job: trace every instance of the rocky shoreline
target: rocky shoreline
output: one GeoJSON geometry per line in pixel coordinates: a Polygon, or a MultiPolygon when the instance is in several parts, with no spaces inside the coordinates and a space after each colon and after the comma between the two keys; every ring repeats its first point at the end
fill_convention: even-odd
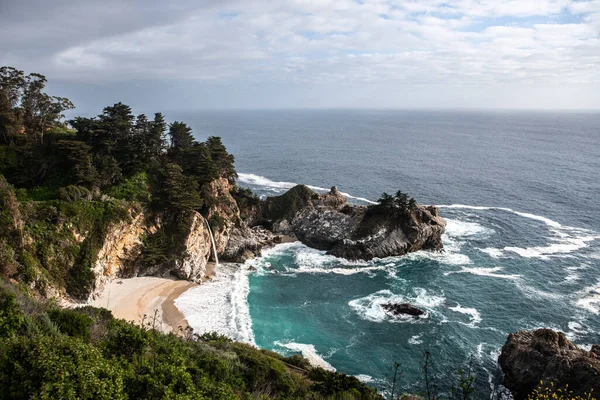
{"type": "MultiPolygon", "coordinates": [[[[282,195],[255,202],[252,207],[240,207],[232,195],[238,187],[225,179],[219,179],[210,184],[211,195],[220,201],[208,209],[207,218],[195,211],[176,217],[188,224],[187,232],[181,239],[184,244],[178,256],[169,262],[147,266],[142,256],[145,236],[152,235],[169,223],[170,215],[148,215],[141,211],[133,212],[128,222],[120,222],[109,229],[95,265],[96,285],[92,298],[98,295],[106,284],[118,277],[151,276],[175,277],[192,282],[202,281],[209,273],[209,261],[214,259],[209,226],[205,221],[211,221],[217,255],[223,262],[242,263],[251,258],[261,256],[262,250],[280,243],[296,239],[309,246],[335,256],[352,260],[398,256],[418,250],[440,251],[443,247],[442,238],[446,223],[435,206],[414,205],[410,212],[387,214],[370,207],[351,204],[334,186],[328,193],[318,194],[305,186],[298,185],[282,195]]],[[[499,363],[504,373],[504,383],[517,399],[523,399],[543,382],[548,385],[551,381],[558,387],[566,385],[577,394],[583,394],[594,388],[600,388],[600,346],[594,346],[591,351],[582,350],[568,341],[564,334],[545,329],[533,332],[521,331],[510,335],[499,358],[499,363]]],[[[410,304],[384,304],[384,311],[394,316],[411,315],[417,318],[424,312],[410,304]]]]}

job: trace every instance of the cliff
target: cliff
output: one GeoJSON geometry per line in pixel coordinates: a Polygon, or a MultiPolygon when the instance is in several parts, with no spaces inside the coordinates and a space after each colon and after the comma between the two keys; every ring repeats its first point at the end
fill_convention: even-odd
{"type": "Polygon", "coordinates": [[[443,247],[441,237],[444,232],[446,223],[440,216],[437,208],[433,206],[424,206],[416,204],[413,210],[395,214],[372,207],[352,205],[334,186],[329,193],[317,194],[307,187],[299,185],[280,196],[267,198],[263,208],[262,222],[271,227],[274,233],[292,234],[308,246],[327,251],[329,254],[351,260],[379,258],[403,255],[407,253],[424,249],[438,250],[443,247]]]}
{"type": "Polygon", "coordinates": [[[549,329],[540,329],[535,331],[520,331],[509,336],[499,358],[499,363],[504,373],[504,385],[510,390],[516,399],[524,399],[543,382],[542,386],[549,386],[553,382],[555,387],[561,388],[568,384],[568,389],[576,395],[583,395],[593,389],[598,390],[600,386],[600,346],[595,344],[590,351],[586,351],[571,343],[562,332],[555,332],[549,329]]]}

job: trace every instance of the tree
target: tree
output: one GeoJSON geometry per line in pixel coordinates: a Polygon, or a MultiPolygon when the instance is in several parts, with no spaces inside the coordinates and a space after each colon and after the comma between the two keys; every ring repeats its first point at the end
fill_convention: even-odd
{"type": "Polygon", "coordinates": [[[169,127],[169,132],[171,149],[176,151],[175,153],[182,150],[190,149],[195,141],[192,133],[192,129],[183,122],[174,121],[169,127]]]}
{"type": "Polygon", "coordinates": [[[97,150],[105,154],[112,154],[122,166],[126,162],[129,156],[130,147],[128,143],[132,136],[134,117],[129,106],[119,102],[111,106],[104,108],[103,112],[98,118],[99,123],[96,135],[96,140],[97,150]]]}
{"type": "Polygon", "coordinates": [[[46,131],[60,124],[64,111],[74,108],[73,104],[66,98],[48,95],[43,91],[47,81],[43,75],[35,73],[25,76],[23,72],[11,67],[1,67],[0,72],[0,129],[4,143],[14,143],[14,138],[21,133],[39,143],[43,143],[46,131]]]}
{"type": "Polygon", "coordinates": [[[155,113],[154,119],[145,141],[148,149],[148,157],[151,158],[158,159],[161,155],[165,147],[165,136],[167,125],[165,121],[164,116],[160,113],[155,113]]]}
{"type": "Polygon", "coordinates": [[[198,191],[198,182],[192,177],[184,175],[182,168],[177,164],[171,163],[166,165],[162,179],[160,181],[161,185],[158,189],[157,197],[160,205],[168,209],[173,209],[181,211],[187,211],[197,209],[201,207],[203,203],[202,199],[198,191]]]}
{"type": "Polygon", "coordinates": [[[25,82],[24,72],[11,67],[4,66],[0,68],[0,131],[4,143],[13,143],[14,139],[21,125],[21,111],[19,107],[25,82]]]}
{"type": "Polygon", "coordinates": [[[61,140],[59,143],[60,148],[66,153],[66,157],[72,166],[73,168],[73,177],[76,184],[90,188],[96,186],[98,182],[98,173],[92,162],[92,157],[90,152],[91,147],[80,141],[70,140],[61,140]]]}
{"type": "Polygon", "coordinates": [[[207,139],[206,144],[209,150],[211,158],[216,165],[220,176],[232,180],[238,177],[234,166],[234,156],[228,153],[222,142],[220,137],[211,136],[207,139]]]}
{"type": "Polygon", "coordinates": [[[26,77],[22,100],[23,116],[23,122],[25,133],[36,141],[43,143],[45,132],[57,123],[65,116],[62,113],[66,110],[74,108],[74,106],[68,99],[49,95],[43,92],[47,81],[44,75],[33,73],[26,77]]]}

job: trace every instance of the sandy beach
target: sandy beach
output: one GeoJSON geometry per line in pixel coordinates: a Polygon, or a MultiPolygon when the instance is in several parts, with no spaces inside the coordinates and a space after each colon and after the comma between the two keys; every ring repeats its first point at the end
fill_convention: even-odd
{"type": "Polygon", "coordinates": [[[180,327],[184,328],[189,326],[183,315],[173,303],[183,292],[196,285],[188,281],[154,277],[138,277],[125,279],[116,279],[108,283],[101,294],[89,304],[98,307],[110,309],[115,317],[140,324],[146,314],[146,320],[151,319],[157,309],[157,324],[159,329],[164,332],[177,332],[180,327]]]}

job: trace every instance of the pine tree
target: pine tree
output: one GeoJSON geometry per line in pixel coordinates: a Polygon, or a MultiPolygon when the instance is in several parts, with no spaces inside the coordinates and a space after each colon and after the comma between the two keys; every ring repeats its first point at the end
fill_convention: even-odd
{"type": "Polygon", "coordinates": [[[207,139],[206,144],[210,153],[211,158],[218,168],[219,176],[226,178],[233,181],[237,176],[234,165],[234,156],[228,153],[220,138],[212,136],[207,139]]]}
{"type": "Polygon", "coordinates": [[[72,140],[61,140],[59,143],[60,148],[64,151],[67,159],[72,166],[73,178],[76,184],[90,188],[97,186],[98,182],[98,173],[92,162],[91,147],[80,141],[72,140]]]}
{"type": "Polygon", "coordinates": [[[202,199],[198,191],[198,182],[192,177],[184,175],[181,167],[175,163],[171,163],[166,165],[162,179],[161,186],[158,193],[158,199],[160,206],[169,209],[184,211],[197,209],[201,207],[203,203],[202,199]]]}

